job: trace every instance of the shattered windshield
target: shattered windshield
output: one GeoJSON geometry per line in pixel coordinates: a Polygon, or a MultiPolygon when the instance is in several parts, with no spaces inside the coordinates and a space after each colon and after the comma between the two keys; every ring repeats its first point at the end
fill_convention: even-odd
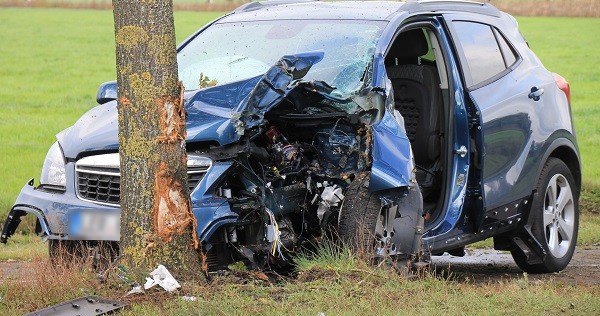
{"type": "Polygon", "coordinates": [[[316,80],[323,81],[337,88],[331,94],[344,97],[360,88],[367,65],[371,62],[376,41],[385,25],[383,21],[331,20],[280,20],[276,21],[255,21],[215,24],[200,34],[182,49],[178,54],[179,76],[187,90],[193,90],[249,78],[263,74],[284,55],[288,55],[321,50],[324,54],[323,60],[312,67],[303,80],[310,81],[316,80]]]}

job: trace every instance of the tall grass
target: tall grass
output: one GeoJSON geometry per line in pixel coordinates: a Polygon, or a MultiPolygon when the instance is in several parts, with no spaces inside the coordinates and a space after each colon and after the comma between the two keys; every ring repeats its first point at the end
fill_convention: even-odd
{"type": "Polygon", "coordinates": [[[0,282],[0,315],[20,315],[80,296],[93,295],[127,301],[132,305],[118,315],[312,315],[388,315],[430,315],[442,313],[446,315],[520,315],[524,313],[536,315],[547,314],[596,315],[600,313],[600,286],[591,286],[558,284],[551,281],[530,281],[526,274],[515,279],[490,282],[457,282],[449,278],[430,273],[418,277],[416,282],[405,278],[390,270],[373,268],[356,256],[347,257],[352,253],[346,249],[334,247],[322,247],[313,256],[319,263],[315,265],[305,262],[298,265],[299,279],[274,282],[250,277],[241,278],[228,274],[215,276],[211,283],[183,283],[179,292],[168,294],[156,288],[135,296],[123,296],[130,289],[122,283],[101,284],[85,266],[76,266],[72,269],[54,268],[45,262],[39,262],[35,269],[29,269],[17,279],[0,282]],[[195,301],[183,300],[183,296],[194,297],[195,301]],[[343,265],[339,265],[338,259],[344,259],[343,265]]]}
{"type": "Polygon", "coordinates": [[[22,264],[9,275],[3,275],[0,284],[0,315],[21,315],[68,300],[83,296],[101,294],[106,295],[108,292],[100,287],[96,275],[89,269],[89,265],[84,262],[76,262],[70,265],[54,264],[47,260],[34,261],[26,265],[22,264]]]}
{"type": "Polygon", "coordinates": [[[298,272],[301,274],[316,270],[333,270],[341,272],[349,272],[356,269],[368,266],[350,249],[329,241],[324,241],[316,246],[315,250],[298,254],[294,259],[294,263],[298,272]]]}
{"type": "MultiPolygon", "coordinates": [[[[92,9],[108,10],[112,9],[112,0],[4,0],[0,3],[0,7],[24,7],[47,8],[92,9]]],[[[200,11],[230,11],[248,1],[242,0],[213,0],[209,1],[201,0],[173,0],[174,8],[177,10],[200,11]]]]}

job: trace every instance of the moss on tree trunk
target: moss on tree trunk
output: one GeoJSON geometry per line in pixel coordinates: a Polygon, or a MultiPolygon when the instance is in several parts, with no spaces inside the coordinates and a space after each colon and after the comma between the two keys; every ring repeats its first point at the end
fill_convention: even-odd
{"type": "Polygon", "coordinates": [[[150,272],[159,264],[164,264],[178,279],[189,279],[202,275],[195,234],[195,221],[190,207],[189,194],[186,184],[187,174],[185,143],[185,111],[183,105],[183,88],[178,79],[172,1],[150,0],[113,0],[115,25],[116,58],[118,91],[118,115],[121,170],[121,248],[123,255],[123,262],[130,272],[137,278],[150,272]]]}

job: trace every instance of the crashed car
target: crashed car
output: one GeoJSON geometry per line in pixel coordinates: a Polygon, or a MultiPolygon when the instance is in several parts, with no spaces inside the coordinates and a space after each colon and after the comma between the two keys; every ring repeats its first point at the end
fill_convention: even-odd
{"type": "MultiPolygon", "coordinates": [[[[376,258],[401,258],[415,261],[446,252],[463,256],[465,245],[493,237],[495,249],[509,250],[521,269],[535,273],[564,270],[574,253],[578,229],[578,200],[581,184],[581,164],[571,115],[569,86],[564,78],[545,69],[520,33],[514,18],[489,4],[466,1],[366,2],[269,1],[249,3],[205,26],[178,47],[179,76],[186,88],[188,179],[197,236],[207,254],[209,269],[221,269],[238,260],[259,268],[286,264],[295,250],[333,235],[352,247],[369,251],[376,258]]],[[[98,89],[98,105],[59,135],[46,156],[39,185],[27,182],[4,224],[1,239],[5,243],[26,213],[37,216],[37,231],[49,241],[51,257],[57,250],[56,244],[82,242],[93,248],[101,241],[119,242],[119,203],[120,189],[117,128],[116,82],[107,82],[98,89]]]]}

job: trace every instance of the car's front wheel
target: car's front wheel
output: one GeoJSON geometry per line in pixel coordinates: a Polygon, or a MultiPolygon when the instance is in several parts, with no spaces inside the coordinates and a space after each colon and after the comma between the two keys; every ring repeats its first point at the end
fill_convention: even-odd
{"type": "MultiPolygon", "coordinates": [[[[361,255],[378,260],[390,258],[402,261],[409,258],[414,252],[418,252],[420,247],[420,235],[415,233],[422,220],[421,212],[422,210],[420,193],[418,189],[409,191],[408,195],[398,193],[399,197],[392,202],[382,203],[380,196],[368,190],[369,184],[369,173],[364,173],[357,176],[347,189],[345,193],[345,197],[340,211],[338,231],[340,239],[361,255]],[[406,212],[405,216],[400,216],[401,209],[406,212]],[[413,216],[409,214],[412,209],[413,216]]],[[[389,192],[390,196],[394,196],[393,192],[389,192]]]]}
{"type": "Polygon", "coordinates": [[[534,236],[539,241],[546,252],[546,255],[542,263],[529,264],[525,256],[519,248],[511,251],[513,257],[518,266],[526,272],[539,273],[545,273],[561,271],[567,266],[573,255],[577,241],[579,216],[578,201],[579,190],[569,169],[563,161],[555,158],[549,158],[542,170],[537,186],[537,197],[532,201],[531,210],[531,231],[534,236]]]}

